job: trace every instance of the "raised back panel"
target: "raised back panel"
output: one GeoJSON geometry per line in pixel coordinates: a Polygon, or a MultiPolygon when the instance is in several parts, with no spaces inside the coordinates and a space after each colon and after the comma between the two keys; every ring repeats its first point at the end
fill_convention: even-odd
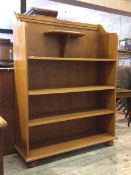
{"type": "Polygon", "coordinates": [[[43,26],[43,24],[31,23],[32,24],[27,24],[28,33],[27,40],[28,55],[31,56],[31,55],[36,56],[56,57],[62,57],[62,52],[64,49],[64,57],[79,57],[84,58],[88,57],[91,58],[95,58],[99,57],[98,53],[99,51],[99,47],[98,49],[99,43],[99,31],[95,30],[88,29],[82,29],[78,27],[77,28],[73,27],[63,27],[58,25],[49,25],[45,23],[43,26]],[[48,35],[43,32],[47,32],[49,30],[60,30],[58,29],[64,30],[77,31],[77,32],[81,31],[85,33],[85,36],[79,37],[74,37],[70,36],[66,38],[65,36],[61,35],[59,35],[59,36],[55,34],[53,35],[48,35]],[[65,48],[62,47],[64,47],[64,43],[62,42],[66,42],[65,48]]]}

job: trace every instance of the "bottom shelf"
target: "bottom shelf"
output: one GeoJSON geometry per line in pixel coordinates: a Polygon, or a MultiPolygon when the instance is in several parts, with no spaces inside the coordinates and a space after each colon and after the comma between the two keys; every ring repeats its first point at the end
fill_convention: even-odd
{"type": "Polygon", "coordinates": [[[105,142],[111,141],[115,139],[116,139],[116,137],[111,135],[107,133],[100,133],[102,134],[97,134],[95,135],[82,138],[61,143],[55,144],[56,145],[47,146],[40,148],[38,148],[30,150],[29,155],[27,158],[23,155],[17,146],[16,147],[17,150],[25,161],[28,162],[29,162],[40,159],[45,158],[56,155],[67,152],[90,146],[102,143],[107,143],[105,142]]]}

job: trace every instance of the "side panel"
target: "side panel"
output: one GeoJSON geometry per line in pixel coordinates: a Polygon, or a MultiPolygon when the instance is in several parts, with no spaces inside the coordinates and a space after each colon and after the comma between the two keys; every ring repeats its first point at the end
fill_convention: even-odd
{"type": "Polygon", "coordinates": [[[17,135],[16,141],[16,145],[22,153],[26,156],[28,155],[29,147],[29,140],[28,121],[28,78],[27,73],[28,71],[26,49],[26,23],[22,22],[17,22],[15,27],[14,30],[14,54],[15,72],[15,76],[16,94],[16,98],[18,107],[18,111],[19,115],[16,119],[17,135]]]}
{"type": "MultiPolygon", "coordinates": [[[[104,50],[100,49],[100,51],[103,51],[103,54],[104,52],[108,60],[109,57],[110,58],[117,60],[115,61],[117,62],[113,62],[112,66],[111,66],[105,69],[110,69],[110,74],[105,74],[104,73],[102,78],[106,76],[107,76],[107,84],[113,83],[112,85],[116,87],[116,86],[117,84],[117,67],[118,51],[118,38],[117,34],[113,33],[108,33],[105,31],[104,30],[102,26],[100,26],[100,41],[101,43],[100,48],[102,45],[103,49],[104,50]]],[[[112,109],[113,111],[114,109],[114,114],[112,119],[111,124],[110,124],[108,129],[111,134],[114,135],[115,135],[115,119],[116,103],[116,88],[115,88],[114,92],[112,96],[111,100],[107,99],[108,100],[108,104],[112,109]]],[[[102,66],[100,70],[100,71],[103,70],[102,66]]],[[[102,52],[99,52],[99,54],[102,54],[102,52]]]]}

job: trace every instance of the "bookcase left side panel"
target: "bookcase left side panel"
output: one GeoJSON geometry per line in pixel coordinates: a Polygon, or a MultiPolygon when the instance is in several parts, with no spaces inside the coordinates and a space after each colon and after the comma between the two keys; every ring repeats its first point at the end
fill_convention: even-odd
{"type": "Polygon", "coordinates": [[[18,106],[18,114],[16,117],[16,148],[23,158],[27,157],[29,152],[29,138],[28,119],[28,69],[27,52],[26,39],[27,31],[26,26],[27,26],[25,22],[17,21],[15,25],[14,26],[14,44],[13,48],[14,54],[14,59],[15,77],[15,81],[17,108],[18,106]]]}

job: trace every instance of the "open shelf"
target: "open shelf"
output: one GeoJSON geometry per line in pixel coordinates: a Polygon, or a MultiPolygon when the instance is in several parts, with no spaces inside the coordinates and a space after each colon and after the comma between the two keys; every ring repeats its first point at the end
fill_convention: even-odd
{"type": "Polygon", "coordinates": [[[75,23],[49,18],[50,19],[34,16],[27,17],[23,14],[17,16],[18,24],[16,24],[15,31],[14,44],[18,44],[14,46],[15,66],[15,79],[19,114],[16,121],[17,127],[16,149],[27,163],[29,162],[66,152],[76,150],[85,147],[115,140],[115,114],[116,92],[116,71],[118,48],[118,40],[117,35],[108,33],[99,25],[93,25],[75,23]],[[26,36],[18,33],[22,33],[26,31],[26,36]],[[33,31],[33,38],[31,31],[33,31]],[[24,52],[19,52],[21,50],[24,52]]]}
{"type": "Polygon", "coordinates": [[[99,110],[94,110],[83,112],[74,113],[61,115],[54,116],[50,117],[52,116],[42,118],[38,118],[29,120],[29,127],[32,127],[42,125],[53,123],[61,122],[65,121],[78,119],[90,117],[105,115],[111,114],[115,113],[111,110],[107,109],[97,109],[99,110]]]}
{"type": "Polygon", "coordinates": [[[57,35],[55,34],[60,35],[68,35],[76,37],[81,37],[85,35],[85,33],[81,32],[74,31],[60,30],[47,30],[49,31],[45,31],[44,34],[49,34],[47,35],[52,34],[57,35]]]}
{"type": "Polygon", "coordinates": [[[98,144],[103,143],[107,143],[105,142],[111,141],[115,139],[115,137],[107,133],[101,133],[99,134],[98,134],[91,136],[78,139],[64,142],[62,143],[60,143],[53,145],[40,148],[38,148],[30,150],[30,154],[28,155],[30,155],[27,160],[27,162],[29,162],[35,160],[44,158],[55,155],[66,152],[75,150],[89,146],[98,144]]]}
{"type": "Polygon", "coordinates": [[[54,94],[69,93],[82,92],[95,91],[110,90],[116,89],[115,88],[115,86],[90,86],[88,87],[81,87],[65,88],[49,89],[34,90],[30,90],[28,91],[28,95],[32,96],[35,95],[41,95],[54,94]]]}
{"type": "Polygon", "coordinates": [[[112,97],[115,93],[114,90],[109,90],[107,91],[97,91],[87,92],[71,93],[53,94],[45,95],[41,95],[29,96],[29,124],[31,120],[32,121],[37,121],[41,123],[45,122],[48,123],[52,122],[52,120],[56,119],[57,121],[55,122],[63,121],[63,120],[67,121],[82,118],[88,118],[91,114],[92,118],[96,116],[104,111],[103,114],[107,112],[108,114],[108,110],[112,110],[110,112],[114,110],[113,105],[111,102],[112,97]]]}
{"type": "Polygon", "coordinates": [[[100,61],[101,62],[116,61],[116,59],[112,59],[106,58],[108,59],[104,58],[67,58],[53,57],[47,57],[33,56],[29,56],[28,59],[31,60],[49,60],[56,61],[54,60],[59,61],[95,61],[99,62],[100,61]]]}
{"type": "MultiPolygon", "coordinates": [[[[52,60],[34,60],[30,60],[28,63],[29,66],[28,71],[29,79],[28,77],[29,86],[29,90],[34,90],[51,89],[64,88],[69,88],[80,87],[80,91],[81,91],[81,87],[90,87],[105,85],[109,85],[113,86],[115,82],[115,80],[111,78],[115,75],[115,66],[116,62],[112,61],[96,61],[100,59],[97,59],[97,57],[95,62],[93,58],[92,60],[94,61],[61,61],[57,60],[53,61],[53,57],[52,60]]],[[[68,89],[69,91],[71,90],[72,92],[72,89],[68,89]]],[[[61,60],[64,58],[60,58],[61,60]]]]}

